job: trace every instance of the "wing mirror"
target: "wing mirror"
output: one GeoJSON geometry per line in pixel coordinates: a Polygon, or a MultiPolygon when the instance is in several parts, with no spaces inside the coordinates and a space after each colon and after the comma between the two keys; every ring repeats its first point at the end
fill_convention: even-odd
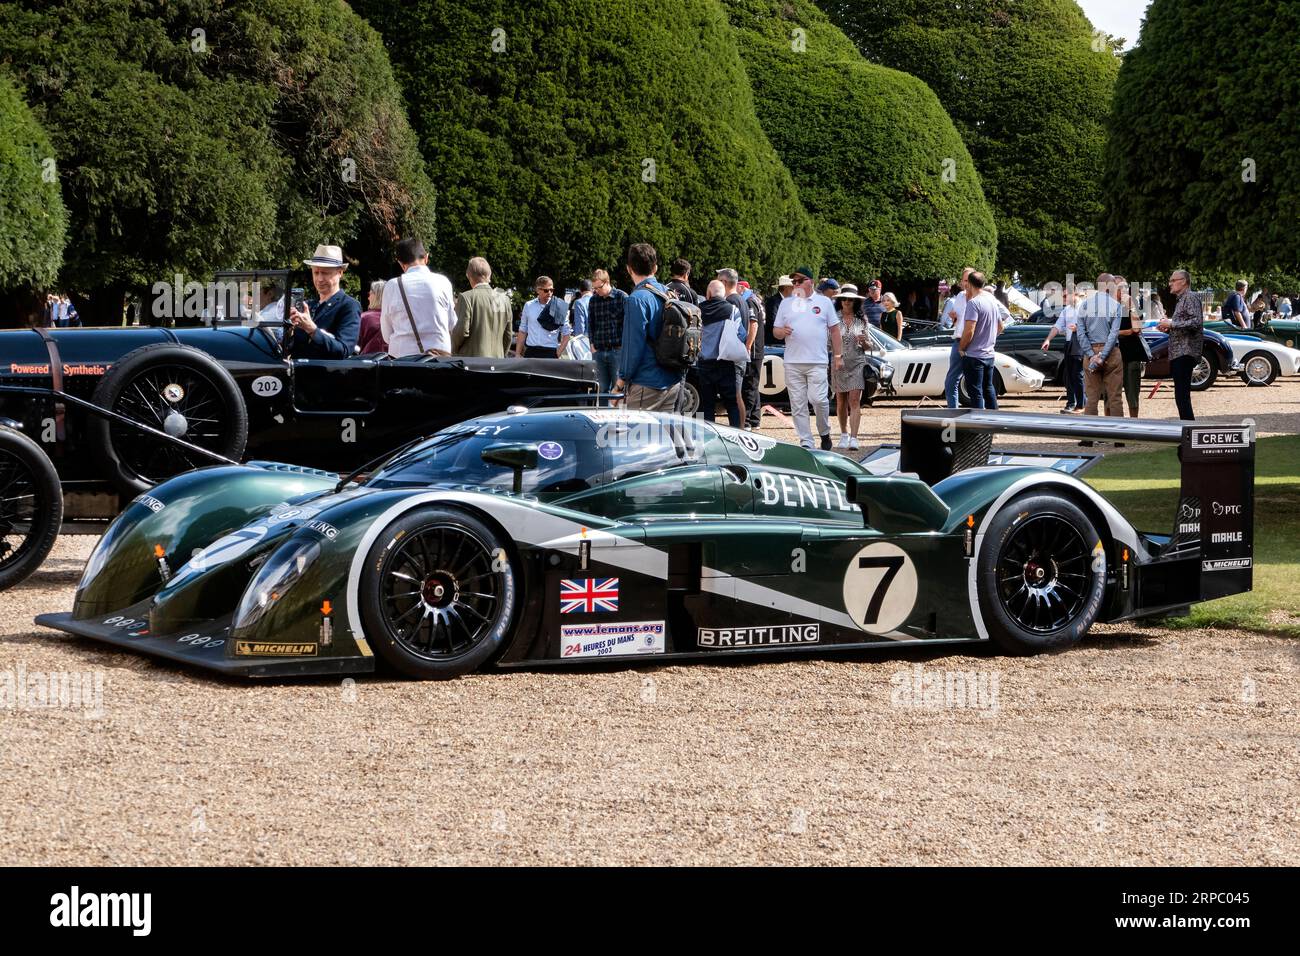
{"type": "Polygon", "coordinates": [[[949,518],[949,507],[923,482],[917,479],[898,476],[863,476],[849,476],[846,481],[846,492],[849,500],[861,506],[866,524],[884,533],[930,532],[942,529],[949,518]]]}
{"type": "Polygon", "coordinates": [[[523,471],[536,469],[538,465],[538,445],[531,443],[497,443],[484,448],[481,453],[481,458],[485,463],[493,464],[512,469],[514,473],[513,491],[518,494],[522,491],[523,471]]]}

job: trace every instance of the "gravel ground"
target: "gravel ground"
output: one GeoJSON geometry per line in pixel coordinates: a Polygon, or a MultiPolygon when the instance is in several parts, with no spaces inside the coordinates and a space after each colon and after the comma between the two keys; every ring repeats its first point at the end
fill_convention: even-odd
{"type": "MultiPolygon", "coordinates": [[[[0,599],[0,678],[69,671],[102,682],[101,712],[33,707],[0,708],[0,859],[9,864],[599,863],[604,864],[1300,864],[1300,648],[1283,638],[1227,631],[1168,632],[1125,625],[1100,628],[1080,647],[1064,654],[1014,659],[982,653],[897,652],[778,662],[485,674],[434,685],[374,677],[272,684],[229,682],[33,627],[33,614],[68,608],[90,540],[64,537],[44,570],[0,599]],[[966,674],[967,693],[912,692],[966,674]]],[[[1256,390],[1226,386],[1196,400],[1205,413],[1255,416],[1265,434],[1296,430],[1298,386],[1256,390]]],[[[895,439],[898,402],[870,413],[870,435],[895,439]]],[[[1056,407],[1042,397],[1013,402],[1015,408],[1056,407]]]]}

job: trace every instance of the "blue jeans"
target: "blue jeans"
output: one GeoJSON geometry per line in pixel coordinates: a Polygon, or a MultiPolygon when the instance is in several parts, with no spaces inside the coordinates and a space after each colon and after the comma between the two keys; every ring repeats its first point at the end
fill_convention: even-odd
{"type": "Polygon", "coordinates": [[[965,356],[962,362],[962,368],[967,384],[967,389],[975,408],[986,409],[998,409],[993,373],[994,369],[994,360],[990,358],[980,358],[965,356]]]}
{"type": "Polygon", "coordinates": [[[618,365],[621,354],[621,350],[594,351],[592,358],[596,365],[598,388],[599,394],[606,394],[611,393],[618,377],[618,365]]]}
{"type": "Polygon", "coordinates": [[[952,343],[947,374],[945,378],[944,391],[947,407],[952,408],[959,408],[959,383],[963,373],[963,362],[958,350],[959,340],[954,338],[952,343]]]}

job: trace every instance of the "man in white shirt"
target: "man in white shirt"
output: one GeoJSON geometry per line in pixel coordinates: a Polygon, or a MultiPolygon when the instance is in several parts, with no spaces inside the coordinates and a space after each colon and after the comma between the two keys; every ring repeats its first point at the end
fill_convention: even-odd
{"type": "Polygon", "coordinates": [[[791,274],[794,285],[793,294],[781,302],[771,330],[777,339],[785,342],[784,371],[792,416],[801,446],[811,450],[814,446],[809,420],[809,401],[814,405],[822,450],[831,450],[826,345],[829,331],[834,365],[837,369],[843,366],[840,324],[834,305],[829,298],[814,291],[814,275],[810,267],[800,267],[791,274]]]}
{"type": "Polygon", "coordinates": [[[397,260],[402,270],[402,275],[387,282],[383,293],[380,323],[382,336],[389,346],[389,354],[395,357],[424,354],[447,356],[451,355],[451,332],[456,323],[454,293],[450,279],[427,268],[428,254],[420,239],[404,239],[397,244],[397,260]]]}

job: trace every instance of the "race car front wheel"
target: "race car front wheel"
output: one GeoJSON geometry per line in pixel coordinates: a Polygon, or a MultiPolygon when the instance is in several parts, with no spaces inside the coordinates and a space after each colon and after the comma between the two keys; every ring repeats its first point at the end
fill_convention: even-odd
{"type": "Polygon", "coordinates": [[[1036,653],[1061,649],[1076,644],[1094,623],[1101,608],[1105,589],[1106,559],[1096,531],[1088,517],[1072,502],[1060,496],[1027,494],[1008,503],[991,520],[979,552],[977,568],[977,591],[983,620],[991,638],[1002,649],[1012,653],[1036,653]]]}
{"type": "Polygon", "coordinates": [[[63,508],[60,480],[52,463],[43,450],[26,435],[0,426],[0,591],[16,585],[36,570],[48,555],[60,530],[63,508]]]}
{"type": "Polygon", "coordinates": [[[359,604],[364,632],[382,659],[398,671],[411,677],[442,679],[456,677],[475,670],[501,652],[513,630],[516,613],[522,602],[522,577],[509,543],[475,515],[452,508],[424,507],[403,515],[386,528],[369,551],[360,583],[359,604]]]}
{"type": "MultiPolygon", "coordinates": [[[[248,435],[247,408],[232,375],[211,356],[193,347],[159,342],[130,352],[103,377],[93,395],[95,404],[189,443],[238,461],[243,453],[248,435]]],[[[129,495],[139,494],[162,480],[191,469],[219,464],[217,460],[118,421],[96,416],[90,418],[90,442],[103,472],[118,490],[129,495]]]]}

